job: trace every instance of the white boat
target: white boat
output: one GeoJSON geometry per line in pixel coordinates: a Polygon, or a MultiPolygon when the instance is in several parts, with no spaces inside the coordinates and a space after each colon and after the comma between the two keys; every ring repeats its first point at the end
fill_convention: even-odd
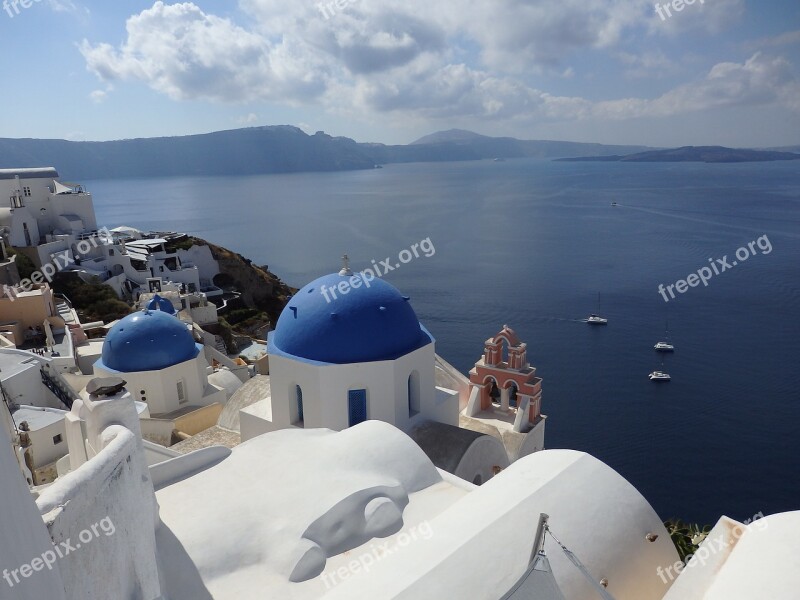
{"type": "Polygon", "coordinates": [[[660,341],[655,344],[654,350],[658,352],[674,352],[675,348],[669,341],[668,319],[665,324],[665,341],[660,341]]]}
{"type": "Polygon", "coordinates": [[[611,206],[613,207],[617,207],[618,206],[617,202],[611,202],[611,206]]]}
{"type": "MultiPolygon", "coordinates": [[[[608,321],[606,318],[602,317],[592,312],[586,320],[587,323],[591,325],[607,325],[608,321]]],[[[598,313],[600,309],[600,294],[598,291],[598,313]]]]}
{"type": "Polygon", "coordinates": [[[672,376],[662,371],[657,370],[649,374],[649,379],[652,381],[656,381],[660,382],[665,381],[670,381],[672,376]]]}
{"type": "Polygon", "coordinates": [[[605,325],[609,322],[607,319],[602,317],[595,314],[590,314],[586,321],[588,323],[592,325],[605,325]]]}

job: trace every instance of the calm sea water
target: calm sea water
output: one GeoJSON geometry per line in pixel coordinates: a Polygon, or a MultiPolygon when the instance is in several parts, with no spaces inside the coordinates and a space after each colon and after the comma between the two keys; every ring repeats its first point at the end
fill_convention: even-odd
{"type": "Polygon", "coordinates": [[[800,163],[723,165],[687,164],[562,163],[534,160],[500,162],[394,165],[375,171],[224,178],[181,178],[84,182],[93,193],[100,223],[190,232],[236,250],[298,287],[319,275],[338,270],[342,253],[348,252],[356,269],[391,256],[428,237],[437,251],[433,257],[413,260],[385,277],[410,297],[420,319],[437,338],[437,351],[465,373],[482,353],[483,341],[507,323],[528,343],[528,356],[542,377],[547,447],[583,449],[607,463],[636,485],[664,519],[673,516],[710,523],[723,513],[738,519],[800,508],[800,371],[797,367],[800,326],[800,163]],[[731,263],[737,249],[766,234],[774,250],[755,256],[666,304],[656,290],[726,255],[731,263]],[[664,336],[666,320],[677,351],[664,360],[673,381],[660,385],[647,381],[647,374],[661,365],[652,345],[664,336]],[[594,329],[580,320],[597,309],[598,296],[609,326],[594,329]]]}

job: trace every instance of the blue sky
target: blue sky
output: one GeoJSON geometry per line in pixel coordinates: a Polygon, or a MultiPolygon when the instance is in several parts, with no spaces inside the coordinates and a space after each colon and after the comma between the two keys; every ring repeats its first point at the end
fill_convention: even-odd
{"type": "Polygon", "coordinates": [[[320,130],[361,140],[403,144],[434,131],[456,127],[491,135],[666,146],[712,144],[739,146],[800,145],[800,3],[795,0],[697,0],[660,18],[651,0],[402,0],[341,0],[321,5],[311,1],[261,0],[170,2],[49,0],[8,0],[0,12],[0,66],[5,79],[0,136],[97,140],[189,134],[256,125],[295,124],[310,133],[320,130]]]}

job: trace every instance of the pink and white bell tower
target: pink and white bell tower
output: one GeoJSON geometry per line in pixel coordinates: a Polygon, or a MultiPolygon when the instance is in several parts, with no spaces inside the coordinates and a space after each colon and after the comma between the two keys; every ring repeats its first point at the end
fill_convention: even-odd
{"type": "Polygon", "coordinates": [[[536,369],[527,361],[527,346],[507,324],[496,335],[485,342],[484,353],[469,373],[470,387],[470,398],[463,416],[492,425],[504,434],[512,432],[524,437],[517,450],[508,449],[511,460],[544,448],[544,423],[546,416],[541,413],[541,378],[536,375],[536,369]]]}

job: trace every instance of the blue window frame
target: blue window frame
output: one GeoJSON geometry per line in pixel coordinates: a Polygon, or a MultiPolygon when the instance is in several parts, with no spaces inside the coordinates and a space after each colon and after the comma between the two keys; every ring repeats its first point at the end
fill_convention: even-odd
{"type": "Polygon", "coordinates": [[[358,390],[349,390],[348,395],[349,425],[351,427],[367,420],[367,394],[365,389],[358,390]]]}

